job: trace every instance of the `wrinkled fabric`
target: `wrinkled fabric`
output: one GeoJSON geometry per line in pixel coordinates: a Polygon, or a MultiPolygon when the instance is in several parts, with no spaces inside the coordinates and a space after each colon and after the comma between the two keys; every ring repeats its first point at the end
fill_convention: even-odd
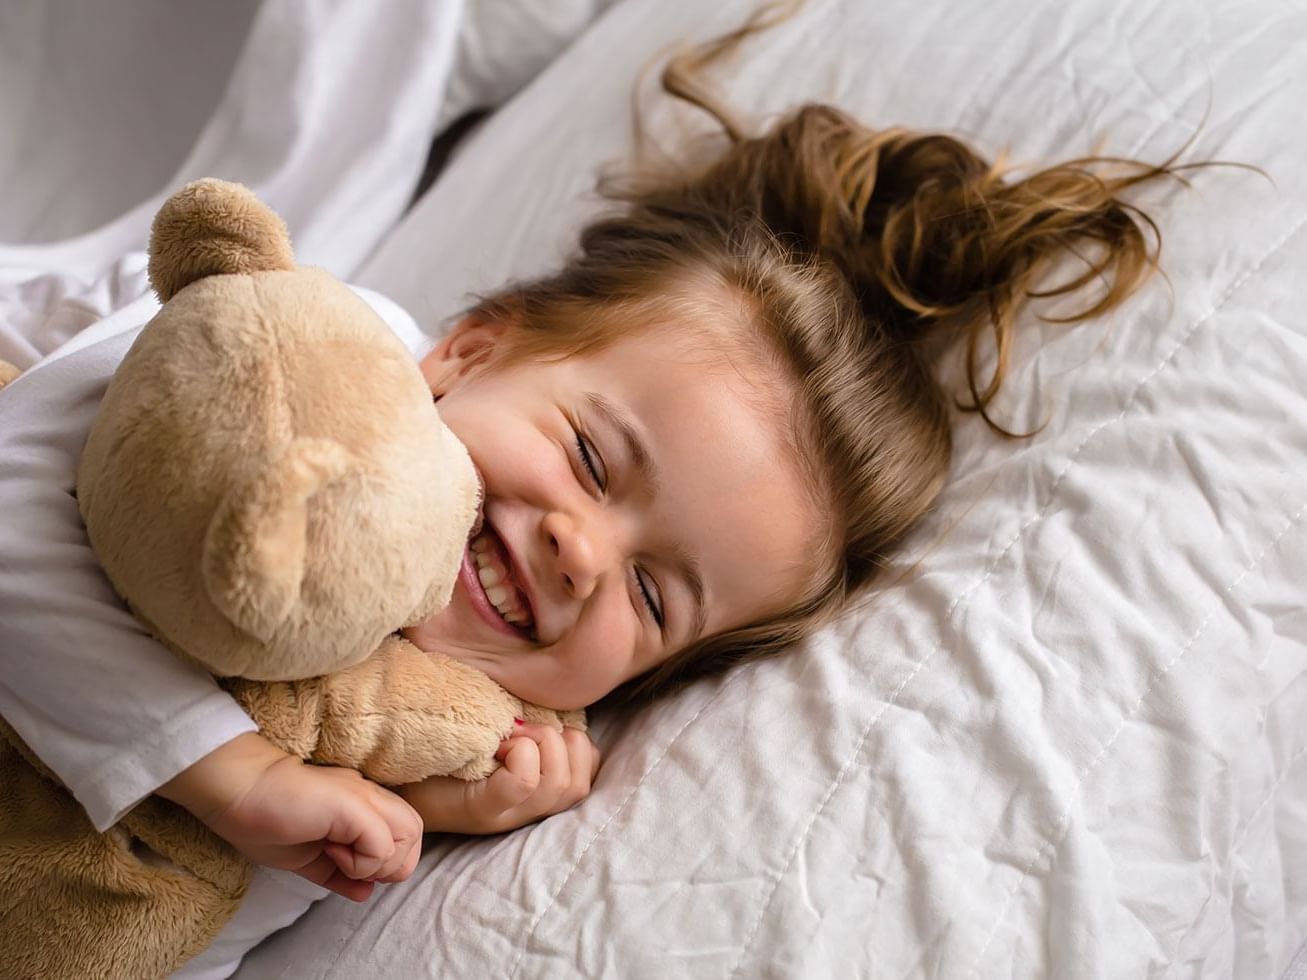
{"type": "Polygon", "coordinates": [[[0,14],[0,76],[10,81],[0,98],[0,127],[9,137],[0,153],[0,177],[14,201],[0,230],[0,357],[25,368],[89,325],[147,293],[143,254],[151,219],[166,197],[190,180],[213,176],[246,184],[288,223],[298,260],[349,278],[402,214],[421,172],[455,66],[463,0],[401,0],[379,18],[374,5],[358,0],[321,4],[267,2],[253,10],[238,4],[221,26],[169,6],[142,2],[85,10],[85,5],[58,0],[49,4],[19,5],[0,14]],[[49,92],[65,93],[59,105],[79,106],[72,93],[82,90],[103,115],[93,119],[58,115],[49,92]],[[175,49],[195,42],[195,33],[213,34],[215,51],[196,57],[194,73],[175,49]],[[97,145],[125,143],[135,152],[96,156],[97,145]],[[192,98],[183,103],[169,84],[169,73],[181,76],[176,89],[192,98]],[[125,24],[141,32],[140,38],[120,38],[125,24]],[[188,146],[172,130],[193,135],[188,146]],[[80,63],[70,56],[85,49],[87,57],[80,63]],[[153,178],[143,187],[137,169],[153,178]],[[192,107],[200,119],[182,115],[192,107]]]}
{"type": "Polygon", "coordinates": [[[494,108],[527,83],[616,0],[556,0],[540,6],[501,2],[468,5],[462,0],[399,0],[378,16],[374,5],[354,0],[310,4],[273,0],[231,0],[212,10],[143,0],[93,7],[77,0],[43,0],[0,8],[0,185],[8,192],[0,217],[0,358],[26,368],[93,323],[148,292],[143,253],[150,220],[166,196],[194,178],[217,176],[246,183],[289,223],[299,260],[349,279],[399,217],[418,183],[433,134],[466,112],[494,108]]]}

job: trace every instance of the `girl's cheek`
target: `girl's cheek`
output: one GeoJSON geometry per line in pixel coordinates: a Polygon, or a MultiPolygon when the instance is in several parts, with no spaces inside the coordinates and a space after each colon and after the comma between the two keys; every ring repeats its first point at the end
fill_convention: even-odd
{"type": "Polygon", "coordinates": [[[495,446],[495,460],[491,465],[495,467],[499,478],[497,489],[498,495],[518,498],[521,502],[540,507],[556,506],[558,489],[576,482],[566,451],[553,441],[541,438],[533,433],[524,433],[521,438],[499,443],[495,446]]]}
{"type": "Polygon", "coordinates": [[[625,678],[624,673],[634,658],[639,635],[639,622],[626,597],[614,591],[588,624],[587,634],[580,647],[587,659],[587,672],[593,675],[601,675],[615,687],[625,678]]]}

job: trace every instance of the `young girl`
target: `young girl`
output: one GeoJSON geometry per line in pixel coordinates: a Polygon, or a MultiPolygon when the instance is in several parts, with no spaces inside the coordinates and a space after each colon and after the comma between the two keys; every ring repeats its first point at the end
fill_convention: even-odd
{"type": "MultiPolygon", "coordinates": [[[[951,137],[867,129],[832,107],[805,106],[756,138],[746,138],[718,107],[692,97],[721,121],[731,143],[704,168],[659,176],[622,193],[626,207],[582,231],[579,251],[560,273],[483,297],[421,361],[445,421],[467,446],[485,481],[485,529],[472,541],[450,606],[407,634],[417,644],[478,666],[519,697],[563,709],[609,697],[643,700],[746,659],[776,653],[836,613],[865,586],[938,495],[949,466],[951,396],[935,382],[932,350],[961,338],[969,397],[961,404],[1003,432],[988,410],[1001,386],[1016,310],[1028,296],[1060,295],[1103,284],[1076,320],[1119,304],[1154,264],[1146,219],[1118,196],[1175,168],[1120,163],[1114,177],[1081,160],[1012,180],[951,137]],[[1049,259],[1091,245],[1084,272],[1036,294],[1033,284],[1049,259]],[[986,378],[979,367],[986,334],[997,348],[997,368],[986,378]]],[[[206,675],[186,668],[147,638],[111,597],[78,530],[71,475],[96,399],[127,341],[119,338],[21,380],[0,399],[0,509],[8,515],[0,568],[0,621],[8,664],[0,679],[0,712],[77,795],[101,829],[145,793],[158,792],[189,808],[256,862],[292,871],[354,899],[413,871],[420,828],[474,833],[502,832],[567,808],[588,794],[599,754],[586,737],[526,728],[500,748],[504,768],[478,785],[438,778],[391,793],[344,772],[302,765],[271,747],[206,675]]],[[[294,916],[266,911],[287,900],[266,883],[246,903],[266,933],[294,916]]]]}

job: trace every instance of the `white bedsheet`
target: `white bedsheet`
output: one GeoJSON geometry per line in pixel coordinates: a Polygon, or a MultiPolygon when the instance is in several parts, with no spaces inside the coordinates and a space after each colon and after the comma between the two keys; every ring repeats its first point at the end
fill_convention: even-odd
{"type": "MultiPolygon", "coordinates": [[[[1167,274],[1111,319],[1069,330],[1026,319],[1000,416],[1017,427],[1048,426],[1029,442],[998,442],[972,418],[960,419],[953,479],[939,510],[902,557],[905,578],[791,656],[698,687],[645,713],[600,725],[607,760],[595,793],[576,810],[505,838],[435,842],[410,883],[383,889],[367,907],[329,900],[247,959],[241,978],[468,977],[1279,977],[1307,936],[1307,496],[1307,188],[1299,177],[1306,154],[1307,9],[1270,0],[1082,0],[1076,3],[813,2],[797,20],[754,42],[729,73],[728,89],[741,109],[768,113],[813,97],[837,102],[872,123],[944,128],[1025,160],[1064,157],[1096,149],[1161,160],[1198,130],[1191,155],[1257,163],[1276,183],[1238,169],[1195,174],[1193,190],[1159,186],[1145,198],[1164,229],[1167,274]]],[[[595,168],[625,147],[628,91],[642,62],[679,36],[708,36],[741,19],[745,1],[624,0],[486,126],[365,268],[362,281],[393,295],[434,328],[471,291],[553,266],[587,212],[595,168]]],[[[664,138],[674,131],[664,103],[654,115],[664,138]]]]}
{"type": "Polygon", "coordinates": [[[191,178],[218,176],[249,185],[287,221],[299,260],[350,277],[400,216],[418,180],[456,64],[456,47],[465,13],[463,0],[396,0],[380,18],[370,2],[236,4],[221,19],[151,0],[96,6],[56,0],[4,8],[0,22],[0,119],[0,181],[10,202],[0,228],[0,302],[0,357],[25,368],[86,327],[148,291],[143,252],[151,219],[164,199],[191,178]],[[187,46],[204,49],[188,58],[187,46]]]}

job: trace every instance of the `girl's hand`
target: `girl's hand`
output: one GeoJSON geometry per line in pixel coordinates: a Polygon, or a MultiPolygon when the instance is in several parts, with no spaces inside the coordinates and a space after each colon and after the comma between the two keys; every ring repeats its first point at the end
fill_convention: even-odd
{"type": "Polygon", "coordinates": [[[468,782],[449,777],[436,777],[398,788],[397,792],[419,812],[426,831],[472,834],[493,834],[515,829],[574,806],[588,795],[600,763],[600,752],[587,735],[571,728],[560,733],[542,725],[523,725],[501,745],[496,757],[504,764],[489,777],[478,782],[468,782]]]}
{"type": "Polygon", "coordinates": [[[253,862],[292,871],[347,898],[360,902],[371,895],[374,881],[403,881],[414,869],[420,852],[421,818],[399,797],[350,770],[307,765],[271,745],[256,733],[246,733],[214,751],[158,790],[160,794],[187,808],[253,862]]]}

